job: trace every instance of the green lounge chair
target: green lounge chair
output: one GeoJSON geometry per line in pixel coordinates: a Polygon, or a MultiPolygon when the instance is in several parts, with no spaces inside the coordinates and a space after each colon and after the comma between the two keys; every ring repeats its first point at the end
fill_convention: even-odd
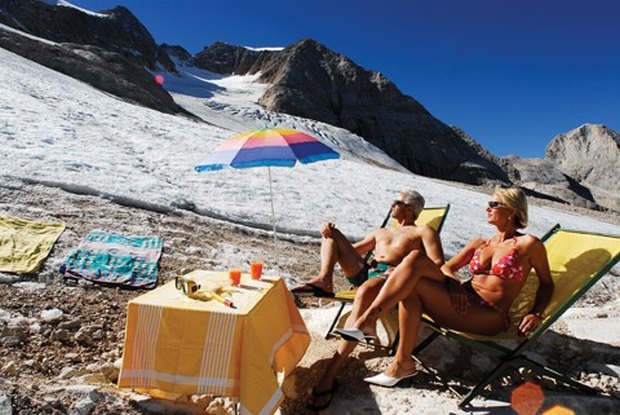
{"type": "Polygon", "coordinates": [[[463,407],[482,392],[484,388],[501,375],[510,364],[528,368],[541,375],[545,375],[586,392],[596,392],[596,390],[580,383],[557,371],[543,365],[524,355],[525,349],[537,339],[569,308],[620,260],[620,236],[607,235],[562,229],[557,225],[542,238],[546,246],[554,287],[553,295],[543,314],[541,325],[527,337],[518,334],[517,329],[519,322],[532,306],[538,282],[534,273],[530,274],[521,292],[511,307],[510,314],[512,324],[507,331],[495,336],[484,336],[455,331],[438,325],[429,316],[423,315],[423,321],[433,329],[432,333],[415,348],[413,354],[416,356],[440,335],[462,341],[477,349],[499,357],[500,363],[464,397],[458,406],[463,407]],[[517,340],[516,346],[512,347],[497,342],[503,340],[517,340]]]}
{"type": "MultiPolygon", "coordinates": [[[[440,233],[450,208],[449,204],[444,207],[432,207],[423,209],[416,221],[417,226],[428,225],[440,233]]],[[[330,336],[335,328],[342,327],[349,313],[343,313],[345,306],[352,303],[356,293],[356,288],[344,291],[336,292],[334,297],[327,299],[340,302],[340,306],[333,321],[328,330],[325,336],[326,340],[330,336]]],[[[394,324],[396,318],[391,311],[382,321],[388,335],[388,346],[375,345],[376,347],[385,348],[391,353],[396,345],[398,338],[398,323],[394,324]]],[[[397,224],[391,217],[391,208],[382,224],[382,227],[389,226],[396,226],[397,224]]],[[[366,262],[370,259],[372,252],[369,252],[365,257],[366,262]]]]}

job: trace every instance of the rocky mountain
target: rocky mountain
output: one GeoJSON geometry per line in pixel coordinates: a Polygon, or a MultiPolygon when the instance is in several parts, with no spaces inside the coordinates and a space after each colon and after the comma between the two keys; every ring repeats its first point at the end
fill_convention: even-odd
{"type": "Polygon", "coordinates": [[[0,0],[0,23],[16,30],[0,27],[0,46],[43,65],[88,83],[97,88],[132,102],[167,113],[190,114],[175,103],[167,92],[153,81],[153,76],[145,68],[155,69],[160,67],[173,72],[176,68],[165,51],[158,46],[144,26],[126,9],[121,7],[105,12],[105,16],[88,14],[74,8],[52,5],[36,0],[0,0]]]}
{"type": "Polygon", "coordinates": [[[553,138],[546,148],[545,159],[552,163],[560,170],[577,181],[587,186],[591,190],[594,200],[599,204],[620,212],[620,182],[618,178],[620,171],[620,134],[604,125],[585,124],[564,134],[560,134],[553,138]]]}
{"type": "Polygon", "coordinates": [[[476,184],[480,184],[489,180],[506,182],[509,178],[497,163],[474,142],[465,140],[453,129],[434,117],[416,100],[401,93],[396,86],[380,73],[366,70],[345,57],[331,50],[312,39],[305,39],[280,51],[256,51],[220,43],[207,47],[194,58],[196,66],[219,73],[253,74],[261,71],[260,81],[271,85],[258,102],[268,110],[314,119],[344,128],[361,136],[384,151],[411,171],[422,175],[476,184]]]}

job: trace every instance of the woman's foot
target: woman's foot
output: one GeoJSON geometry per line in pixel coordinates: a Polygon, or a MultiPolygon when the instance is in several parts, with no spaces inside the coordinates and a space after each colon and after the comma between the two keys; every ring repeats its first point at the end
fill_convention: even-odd
{"type": "Polygon", "coordinates": [[[360,329],[354,328],[340,328],[333,331],[340,335],[344,340],[351,341],[366,341],[368,342],[377,340],[377,336],[364,333],[360,329]]]}
{"type": "Polygon", "coordinates": [[[372,384],[385,387],[393,387],[401,381],[416,375],[418,368],[414,361],[408,362],[403,362],[400,366],[395,360],[385,372],[371,377],[365,378],[365,381],[372,384]]]}
{"type": "Polygon", "coordinates": [[[397,360],[395,358],[385,371],[384,374],[391,377],[398,378],[406,377],[409,375],[416,373],[419,369],[417,363],[413,359],[401,360],[397,360]]]}

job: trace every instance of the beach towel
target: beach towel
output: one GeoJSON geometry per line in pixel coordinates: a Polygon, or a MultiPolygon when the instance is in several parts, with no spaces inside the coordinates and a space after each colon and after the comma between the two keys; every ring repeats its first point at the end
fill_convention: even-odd
{"type": "Polygon", "coordinates": [[[49,254],[53,245],[65,228],[65,224],[60,222],[52,222],[38,221],[0,215],[0,272],[32,273],[39,271],[45,259],[49,254]]]}
{"type": "Polygon", "coordinates": [[[75,250],[70,253],[59,270],[67,278],[73,279],[82,278],[98,283],[146,288],[155,288],[157,281],[157,270],[163,244],[162,238],[154,236],[140,236],[119,234],[99,229],[92,231],[83,239],[75,250]]]}

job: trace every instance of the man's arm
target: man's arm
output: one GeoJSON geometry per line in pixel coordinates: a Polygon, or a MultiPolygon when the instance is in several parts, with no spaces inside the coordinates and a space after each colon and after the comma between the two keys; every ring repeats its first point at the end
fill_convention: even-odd
{"type": "Polygon", "coordinates": [[[427,256],[436,264],[440,267],[444,264],[445,260],[441,243],[438,233],[434,229],[429,226],[424,226],[421,231],[421,237],[423,246],[427,256]]]}
{"type": "Polygon", "coordinates": [[[362,257],[363,257],[370,251],[375,247],[376,240],[375,238],[376,230],[369,234],[361,240],[353,244],[352,244],[357,253],[362,257]]]}

